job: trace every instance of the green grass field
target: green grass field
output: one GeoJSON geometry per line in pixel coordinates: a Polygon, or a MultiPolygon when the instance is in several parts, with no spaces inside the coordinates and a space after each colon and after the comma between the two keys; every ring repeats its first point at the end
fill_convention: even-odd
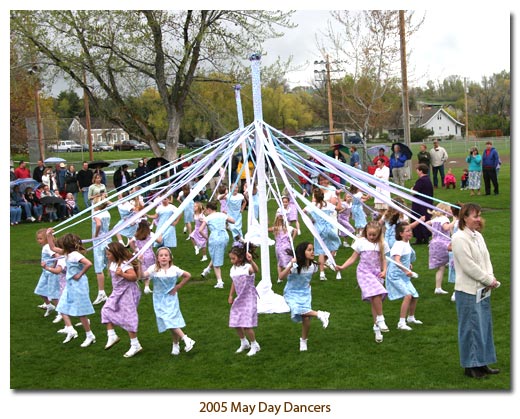
{"type": "MultiPolygon", "coordinates": [[[[408,332],[396,330],[401,301],[384,301],[385,318],[391,330],[380,345],[374,342],[369,304],[362,302],[355,278],[355,266],[343,272],[343,280],[337,281],[330,270],[326,281],[313,280],[313,308],[331,312],[329,328],[323,330],[319,321],[314,321],[311,327],[308,352],[300,353],[298,349],[301,325],[291,322],[289,314],[260,314],[256,336],[263,349],[253,358],[234,353],[239,343],[235,330],[228,328],[229,307],[227,299],[230,284],[228,263],[223,267],[225,290],[214,289],[215,277],[201,280],[200,273],[205,265],[182,233],[182,220],[177,227],[178,247],[174,250],[175,264],[192,273],[193,278],[179,294],[181,309],[187,324],[184,331],[197,342],[193,350],[176,357],[170,356],[171,340],[169,333],[158,334],[150,295],[142,295],[139,307],[139,338],[144,350],[134,358],[126,359],[122,355],[128,348],[128,335],[118,328],[122,342],[108,351],[103,350],[107,333],[100,321],[100,305],[90,320],[98,342],[86,349],[78,347],[85,336],[78,327],[79,339],[62,345],[63,335],[55,333],[63,324],[52,324],[53,316],[43,318],[43,311],[36,307],[42,300],[33,293],[41,271],[39,264],[41,249],[35,241],[36,230],[50,224],[23,224],[10,229],[10,388],[21,390],[58,389],[145,390],[167,389],[198,390],[486,390],[512,390],[511,359],[511,231],[510,168],[506,150],[499,150],[504,164],[499,174],[500,196],[477,196],[473,201],[481,204],[486,222],[484,234],[492,258],[496,277],[503,285],[493,293],[494,334],[500,374],[479,381],[465,377],[458,359],[456,311],[449,297],[434,295],[434,272],[427,269],[427,246],[416,246],[417,258],[414,268],[420,275],[414,282],[420,296],[416,316],[425,323],[408,332]]],[[[469,191],[436,190],[436,197],[450,202],[469,201],[469,191]]],[[[281,295],[285,284],[276,284],[275,251],[271,248],[271,275],[274,291],[281,295]]],[[[90,223],[86,222],[70,230],[84,237],[90,237],[90,223]]],[[[450,160],[462,163],[466,149],[450,151],[450,160]]],[[[92,300],[98,290],[92,268],[88,273],[92,300]]],[[[342,263],[351,253],[351,249],[341,248],[336,259],[342,263]]],[[[296,241],[310,240],[312,236],[304,229],[296,241]]],[[[275,210],[274,200],[268,206],[271,220],[275,210]]],[[[448,284],[446,271],[445,288],[451,292],[454,286],[448,284]]],[[[111,226],[119,219],[114,210],[111,226]]],[[[106,290],[110,291],[110,279],[106,278],[106,290]]]]}

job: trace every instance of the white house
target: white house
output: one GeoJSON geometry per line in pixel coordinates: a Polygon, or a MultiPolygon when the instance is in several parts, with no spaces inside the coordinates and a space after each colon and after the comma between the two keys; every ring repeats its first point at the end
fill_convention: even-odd
{"type": "Polygon", "coordinates": [[[411,113],[410,119],[411,119],[410,123],[411,127],[422,128],[433,130],[433,135],[430,137],[441,138],[447,138],[451,136],[456,137],[462,137],[462,128],[464,124],[458,121],[442,108],[427,108],[415,113],[411,113]]]}
{"type": "MultiPolygon", "coordinates": [[[[129,135],[122,128],[116,125],[98,118],[91,118],[91,135],[93,144],[101,142],[105,142],[111,145],[122,142],[124,140],[129,140],[129,135]]],[[[70,139],[82,144],[87,144],[87,139],[86,118],[76,118],[73,119],[71,124],[68,129],[70,139]]]]}

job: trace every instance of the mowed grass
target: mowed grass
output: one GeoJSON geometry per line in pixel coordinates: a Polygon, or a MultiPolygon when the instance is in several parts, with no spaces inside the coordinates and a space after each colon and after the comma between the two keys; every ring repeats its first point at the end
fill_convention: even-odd
{"type": "MultiPolygon", "coordinates": [[[[151,295],[142,295],[139,307],[139,338],[144,350],[132,359],[122,357],[130,345],[125,331],[117,329],[122,342],[105,352],[106,329],[100,322],[100,305],[90,319],[97,342],[89,348],[79,348],[85,334],[78,326],[79,338],[66,345],[61,343],[64,336],[55,332],[63,325],[51,323],[54,316],[43,318],[43,310],[36,307],[42,300],[33,293],[41,271],[39,264],[41,249],[35,241],[36,230],[50,224],[24,224],[10,229],[10,376],[12,389],[117,389],[250,390],[254,389],[277,390],[321,389],[352,390],[511,390],[511,259],[510,177],[509,164],[504,164],[499,175],[501,195],[473,197],[483,207],[486,224],[484,235],[491,254],[496,276],[503,285],[492,296],[495,344],[501,373],[483,380],[465,378],[459,364],[455,305],[448,296],[434,296],[434,271],[427,270],[428,247],[416,246],[417,260],[413,267],[420,275],[414,282],[420,296],[416,316],[424,322],[409,333],[396,329],[401,301],[384,301],[384,313],[391,332],[384,335],[384,343],[374,343],[370,305],[362,302],[353,267],[343,272],[343,280],[337,281],[333,272],[328,272],[328,281],[313,280],[313,309],[330,311],[331,315],[329,327],[323,330],[319,321],[313,321],[309,339],[309,351],[299,353],[301,325],[291,322],[289,314],[261,314],[256,332],[262,350],[254,357],[234,353],[239,344],[235,331],[228,326],[229,261],[223,267],[225,290],[214,289],[215,276],[202,280],[199,274],[205,266],[182,231],[182,219],[177,227],[178,247],[174,250],[175,264],[192,273],[192,280],[179,293],[181,309],[187,325],[184,331],[197,342],[193,350],[177,357],[171,356],[171,335],[157,331],[151,295]]],[[[469,201],[469,191],[436,190],[436,197],[450,202],[469,201]]],[[[271,276],[274,292],[282,296],[284,284],[276,284],[275,248],[271,248],[271,276]]],[[[70,229],[84,238],[90,238],[90,223],[86,222],[70,229]]],[[[97,288],[94,271],[88,271],[91,297],[95,298],[97,288]]],[[[352,253],[350,249],[341,247],[336,260],[341,263],[352,253]]],[[[313,240],[304,227],[296,241],[313,240]]],[[[268,208],[271,220],[276,209],[274,201],[269,201],[268,208]]],[[[445,289],[452,291],[454,285],[448,284],[446,271],[445,289]]],[[[112,226],[119,219],[114,210],[112,226]]],[[[110,279],[107,275],[106,288],[110,292],[110,279]]]]}

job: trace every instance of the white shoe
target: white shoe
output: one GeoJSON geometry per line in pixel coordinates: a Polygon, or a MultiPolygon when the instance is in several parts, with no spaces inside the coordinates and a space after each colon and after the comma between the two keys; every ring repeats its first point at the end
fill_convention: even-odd
{"type": "Polygon", "coordinates": [[[58,314],[52,322],[53,323],[58,323],[62,320],[62,316],[59,312],[58,314]]]}
{"type": "Polygon", "coordinates": [[[51,312],[55,310],[55,306],[51,303],[50,302],[47,306],[46,311],[44,315],[44,317],[48,317],[51,313],[51,312]]]}
{"type": "Polygon", "coordinates": [[[138,353],[143,349],[141,345],[139,343],[136,345],[131,345],[130,348],[123,356],[126,358],[132,357],[138,353]]]}
{"type": "Polygon", "coordinates": [[[328,260],[325,263],[326,266],[330,269],[334,271],[336,271],[335,268],[335,266],[332,261],[328,260]]]}
{"type": "Polygon", "coordinates": [[[260,345],[257,343],[252,343],[249,352],[248,351],[247,356],[253,356],[258,352],[261,350],[260,345]]]}
{"type": "Polygon", "coordinates": [[[184,348],[185,352],[189,352],[192,349],[196,342],[190,338],[186,335],[183,340],[184,340],[185,346],[184,348]]]}
{"type": "Polygon", "coordinates": [[[301,338],[300,339],[300,351],[307,351],[307,342],[306,338],[305,340],[301,338]]]}
{"type": "Polygon", "coordinates": [[[449,293],[441,288],[436,288],[434,292],[434,293],[440,295],[447,294],[449,293]]]}
{"type": "Polygon", "coordinates": [[[389,329],[384,320],[380,321],[378,321],[376,322],[377,326],[380,330],[382,332],[389,332],[389,329]]]}
{"type": "Polygon", "coordinates": [[[381,332],[380,327],[376,325],[374,325],[373,328],[373,330],[375,334],[375,339],[376,343],[380,343],[383,342],[383,336],[381,332]]]}
{"type": "Polygon", "coordinates": [[[403,330],[410,331],[413,329],[410,327],[405,323],[398,323],[397,328],[399,330],[403,330]]]}
{"type": "Polygon", "coordinates": [[[350,247],[349,243],[345,241],[343,242],[343,246],[347,248],[350,247]]]}
{"type": "Polygon", "coordinates": [[[78,335],[77,331],[73,328],[69,328],[64,332],[68,334],[67,335],[63,343],[67,343],[73,339],[75,339],[79,336],[78,335]]]}
{"type": "Polygon", "coordinates": [[[451,301],[453,302],[457,301],[456,300],[455,292],[454,292],[451,297],[451,301]]]}
{"type": "Polygon", "coordinates": [[[82,344],[79,346],[83,347],[87,347],[91,345],[91,344],[96,342],[96,338],[93,334],[89,337],[88,335],[82,344]]]}
{"type": "Polygon", "coordinates": [[[202,271],[201,276],[203,278],[204,278],[210,273],[210,269],[208,268],[206,268],[202,271]]]}
{"type": "Polygon", "coordinates": [[[187,233],[187,229],[186,225],[183,229],[183,233],[186,234],[187,233]]]}
{"type": "Polygon", "coordinates": [[[324,272],[320,272],[320,277],[319,277],[321,281],[325,281],[327,280],[326,276],[324,272]]]}
{"type": "Polygon", "coordinates": [[[277,283],[282,283],[283,281],[283,279],[282,281],[279,277],[277,280],[277,283]]]}
{"type": "Polygon", "coordinates": [[[417,324],[423,324],[423,322],[419,320],[414,317],[408,316],[406,321],[408,322],[406,323],[417,324]]]}
{"type": "Polygon", "coordinates": [[[176,356],[180,354],[180,347],[179,343],[173,343],[172,345],[172,349],[171,354],[176,356]]]}
{"type": "Polygon", "coordinates": [[[198,255],[200,251],[200,248],[198,246],[194,246],[195,254],[196,255],[198,255]]]}
{"type": "Polygon", "coordinates": [[[37,220],[35,218],[31,216],[30,219],[31,222],[33,222],[37,220]]]}
{"type": "Polygon", "coordinates": [[[322,322],[323,328],[327,328],[329,321],[330,313],[326,311],[318,311],[317,314],[317,318],[322,322]]]}
{"type": "Polygon", "coordinates": [[[112,335],[114,336],[109,336],[106,344],[104,348],[106,350],[108,350],[109,349],[120,341],[120,338],[116,335],[112,335]]]}
{"type": "Polygon", "coordinates": [[[38,304],[37,308],[44,309],[44,310],[47,309],[47,303],[44,303],[39,305],[38,304]]]}
{"type": "Polygon", "coordinates": [[[216,285],[213,287],[216,288],[220,289],[224,288],[224,282],[222,281],[218,281],[216,285]]]}
{"type": "Polygon", "coordinates": [[[149,294],[153,293],[153,291],[148,287],[150,286],[145,286],[144,290],[143,292],[148,295],[149,294]]]}
{"type": "Polygon", "coordinates": [[[57,333],[63,334],[67,334],[68,333],[67,328],[66,326],[64,327],[63,328],[58,330],[57,333]]]}
{"type": "Polygon", "coordinates": [[[203,255],[202,259],[201,257],[201,262],[204,262],[208,260],[207,255],[203,255]]]}
{"type": "Polygon", "coordinates": [[[249,342],[245,343],[240,342],[242,343],[241,344],[239,348],[234,352],[237,353],[241,353],[246,350],[251,348],[251,344],[250,346],[249,342]]]}
{"type": "Polygon", "coordinates": [[[186,241],[190,241],[191,239],[192,238],[188,236],[186,239],[186,241]]]}
{"type": "Polygon", "coordinates": [[[108,297],[107,296],[105,293],[99,293],[96,299],[94,300],[93,305],[96,305],[101,303],[107,300],[108,297]]]}
{"type": "MultiPolygon", "coordinates": [[[[77,323],[73,326],[79,327],[82,327],[83,326],[81,322],[81,321],[77,323]]],[[[87,319],[88,323],[89,325],[90,323],[90,319],[87,319]]]]}

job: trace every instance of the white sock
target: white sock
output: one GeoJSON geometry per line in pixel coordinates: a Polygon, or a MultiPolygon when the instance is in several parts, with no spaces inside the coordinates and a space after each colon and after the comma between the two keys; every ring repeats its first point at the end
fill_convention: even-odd
{"type": "Polygon", "coordinates": [[[377,315],[376,318],[376,322],[380,322],[385,320],[384,315],[377,315]]]}
{"type": "Polygon", "coordinates": [[[139,342],[137,337],[135,338],[130,339],[130,342],[131,346],[139,346],[139,342]]]}
{"type": "Polygon", "coordinates": [[[108,329],[107,332],[108,337],[116,336],[116,334],[115,329],[108,329]]]}
{"type": "Polygon", "coordinates": [[[240,339],[241,343],[241,345],[248,345],[249,343],[248,339],[245,337],[240,339]]]}
{"type": "Polygon", "coordinates": [[[94,336],[94,335],[92,331],[88,331],[87,333],[86,331],[86,337],[89,338],[95,337],[94,336]]]}
{"type": "Polygon", "coordinates": [[[406,324],[406,322],[405,318],[400,318],[399,323],[400,324],[406,324]]]}

